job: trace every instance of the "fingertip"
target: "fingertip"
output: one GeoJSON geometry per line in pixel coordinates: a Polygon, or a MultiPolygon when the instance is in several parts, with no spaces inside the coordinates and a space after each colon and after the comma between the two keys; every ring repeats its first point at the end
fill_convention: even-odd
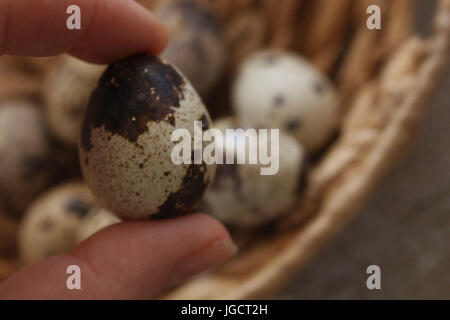
{"type": "Polygon", "coordinates": [[[192,224],[201,225],[210,230],[214,230],[214,233],[219,234],[225,238],[230,238],[229,232],[228,231],[224,225],[215,218],[211,216],[204,213],[195,213],[188,215],[184,216],[185,219],[190,219],[192,224]]]}
{"type": "Polygon", "coordinates": [[[154,41],[150,53],[157,55],[161,54],[167,46],[169,41],[169,31],[164,23],[162,23],[159,19],[154,16],[155,21],[158,25],[154,28],[158,30],[157,35],[158,33],[158,40],[154,41]]]}
{"type": "Polygon", "coordinates": [[[154,298],[167,291],[167,289],[180,284],[192,276],[215,267],[223,263],[236,253],[237,249],[226,228],[215,219],[204,214],[191,214],[185,216],[165,220],[130,222],[125,222],[113,225],[89,238],[73,251],[72,255],[84,261],[90,266],[103,272],[96,275],[97,279],[108,278],[132,271],[133,275],[125,282],[123,277],[117,282],[116,291],[122,291],[121,297],[146,298],[154,298]]]}
{"type": "Polygon", "coordinates": [[[143,52],[147,52],[154,55],[159,55],[167,46],[169,39],[169,32],[166,26],[154,15],[149,11],[145,11],[139,20],[140,22],[135,21],[127,27],[128,32],[120,31],[123,33],[128,33],[128,36],[119,36],[113,40],[107,41],[106,45],[102,46],[98,43],[98,39],[87,36],[73,47],[67,51],[71,55],[91,63],[102,64],[107,64],[137,53],[143,52]]]}

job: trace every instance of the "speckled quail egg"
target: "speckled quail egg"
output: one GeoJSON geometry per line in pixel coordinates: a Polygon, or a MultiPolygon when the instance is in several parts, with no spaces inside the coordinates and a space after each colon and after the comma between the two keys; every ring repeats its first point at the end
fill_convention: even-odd
{"type": "Polygon", "coordinates": [[[247,127],[278,128],[294,136],[303,144],[307,151],[313,153],[319,150],[330,139],[337,127],[338,119],[337,99],[334,88],[330,81],[305,59],[293,53],[275,50],[265,50],[254,54],[244,61],[233,84],[232,95],[233,107],[243,126],[247,127]]]}
{"type": "Polygon", "coordinates": [[[73,248],[76,244],[76,235],[82,219],[86,215],[93,205],[93,197],[89,189],[84,183],[78,182],[72,182],[57,187],[49,191],[37,199],[27,211],[19,231],[19,247],[22,259],[26,263],[31,263],[45,257],[67,252],[73,248]]]}
{"type": "MultiPolygon", "coordinates": [[[[256,227],[270,222],[286,213],[298,201],[304,179],[304,170],[305,152],[301,144],[295,139],[280,131],[279,140],[272,143],[278,143],[279,151],[279,171],[272,175],[261,175],[261,168],[267,165],[262,165],[258,157],[258,164],[249,164],[248,159],[246,164],[238,164],[235,156],[234,164],[223,164],[218,166],[215,179],[210,189],[205,196],[202,203],[203,210],[229,225],[244,227],[256,227]]],[[[237,121],[231,118],[225,118],[214,123],[213,127],[218,129],[224,134],[224,143],[220,143],[216,146],[221,145],[225,159],[228,153],[233,153],[233,146],[228,142],[233,139],[237,145],[244,149],[248,156],[253,152],[250,143],[255,142],[253,138],[249,138],[246,145],[240,144],[236,141],[244,141],[245,137],[241,132],[231,136],[226,134],[225,129],[236,129],[237,121]]],[[[259,149],[255,149],[257,154],[259,149]]]]}
{"type": "MultiPolygon", "coordinates": [[[[215,173],[215,165],[182,163],[177,165],[172,161],[171,152],[181,141],[171,141],[171,136],[175,129],[185,129],[190,135],[193,146],[195,121],[201,121],[203,131],[208,129],[211,121],[208,112],[193,87],[180,71],[158,58],[148,54],[138,54],[110,65],[101,78],[91,97],[83,124],[81,142],[79,150],[81,167],[86,181],[102,206],[124,219],[168,218],[190,212],[202,198],[215,173]]],[[[194,152],[189,152],[186,157],[194,158],[194,152]]]]}
{"type": "Polygon", "coordinates": [[[89,97],[105,67],[98,65],[87,63],[69,56],[63,56],[60,64],[49,75],[46,80],[43,91],[43,96],[46,103],[45,117],[48,126],[52,135],[65,144],[76,147],[80,136],[81,126],[85,110],[89,100],[89,97]]]}
{"type": "Polygon", "coordinates": [[[107,210],[98,206],[94,206],[89,212],[82,220],[77,232],[77,242],[80,243],[99,231],[111,225],[121,222],[121,221],[118,217],[107,210]]]}
{"type": "Polygon", "coordinates": [[[39,193],[45,189],[52,180],[54,172],[54,162],[50,154],[50,146],[45,132],[42,112],[40,107],[28,101],[15,100],[6,102],[0,105],[0,201],[10,210],[19,213],[21,213],[39,193]]]}
{"type": "Polygon", "coordinates": [[[220,76],[225,62],[225,43],[223,38],[218,20],[204,2],[190,0],[167,1],[153,10],[154,14],[160,18],[166,25],[170,33],[170,37],[168,45],[161,55],[161,57],[178,67],[191,82],[196,90],[202,95],[206,94],[215,84],[220,76]]]}

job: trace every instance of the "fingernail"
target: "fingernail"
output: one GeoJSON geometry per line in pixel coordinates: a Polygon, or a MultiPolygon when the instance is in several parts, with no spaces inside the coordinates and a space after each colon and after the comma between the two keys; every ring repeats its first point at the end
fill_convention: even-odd
{"type": "Polygon", "coordinates": [[[176,286],[183,282],[190,277],[194,275],[210,269],[219,265],[226,261],[229,258],[237,253],[238,249],[236,245],[229,239],[225,240],[220,240],[212,243],[184,257],[175,267],[172,273],[171,282],[171,287],[176,286]]]}

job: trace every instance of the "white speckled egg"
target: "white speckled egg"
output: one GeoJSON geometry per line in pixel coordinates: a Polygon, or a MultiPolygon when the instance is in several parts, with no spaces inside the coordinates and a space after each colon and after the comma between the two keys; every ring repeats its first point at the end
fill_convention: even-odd
{"type": "Polygon", "coordinates": [[[50,74],[46,80],[43,91],[43,96],[46,103],[45,116],[47,124],[53,136],[68,145],[76,147],[80,136],[81,126],[85,110],[89,100],[89,97],[105,67],[98,65],[87,63],[69,56],[64,56],[60,64],[50,74]]]}
{"type": "Polygon", "coordinates": [[[148,54],[139,54],[111,64],[102,76],[97,87],[91,97],[83,125],[81,142],[79,150],[82,170],[86,181],[102,205],[123,219],[167,218],[187,213],[192,210],[202,198],[215,173],[215,165],[197,164],[173,164],[171,156],[172,150],[179,142],[170,140],[174,129],[186,129],[194,140],[194,121],[202,121],[203,129],[209,128],[210,117],[200,98],[190,83],[177,69],[155,57],[148,54]]]}
{"type": "Polygon", "coordinates": [[[43,118],[40,107],[30,102],[17,100],[5,102],[0,105],[0,201],[10,210],[20,214],[40,192],[46,188],[53,178],[53,173],[54,162],[50,155],[50,146],[45,133],[43,118]]]}
{"type": "Polygon", "coordinates": [[[329,140],[336,129],[338,124],[338,107],[335,91],[330,81],[305,59],[298,55],[282,51],[272,50],[265,50],[254,54],[244,61],[234,82],[232,95],[233,107],[243,126],[247,127],[278,128],[296,137],[305,147],[308,152],[316,152],[329,140]]]}
{"type": "Polygon", "coordinates": [[[99,231],[111,225],[121,222],[121,220],[115,215],[111,213],[107,210],[101,207],[95,206],[89,212],[82,220],[77,232],[77,242],[80,243],[99,231]]]}
{"type": "MultiPolygon", "coordinates": [[[[278,144],[280,157],[279,162],[279,172],[273,175],[261,175],[261,164],[237,164],[236,159],[234,164],[226,164],[218,165],[215,180],[202,203],[202,209],[227,224],[244,227],[256,227],[270,222],[286,213],[298,201],[304,181],[304,169],[305,153],[303,147],[294,138],[280,132],[278,144]]],[[[213,127],[222,131],[225,136],[225,129],[236,128],[237,121],[231,118],[225,118],[214,123],[213,127]]],[[[227,136],[223,145],[224,159],[228,152],[233,152],[227,141],[231,139],[240,139],[244,136],[238,133],[237,138],[227,136]]],[[[249,144],[246,144],[246,152],[250,152],[249,144]]]]}
{"type": "Polygon", "coordinates": [[[51,256],[67,252],[73,248],[76,244],[76,235],[82,219],[86,215],[93,205],[93,197],[89,189],[84,183],[78,182],[72,182],[57,187],[49,191],[34,201],[30,208],[28,209],[20,228],[19,233],[19,247],[22,259],[26,263],[32,263],[40,259],[51,256]]]}
{"type": "Polygon", "coordinates": [[[219,23],[206,4],[191,0],[180,0],[166,2],[154,9],[154,14],[160,18],[167,27],[170,33],[170,37],[168,45],[161,55],[161,57],[178,67],[191,82],[196,90],[203,95],[207,93],[215,84],[219,78],[223,69],[225,58],[225,43],[221,32],[219,23]]]}

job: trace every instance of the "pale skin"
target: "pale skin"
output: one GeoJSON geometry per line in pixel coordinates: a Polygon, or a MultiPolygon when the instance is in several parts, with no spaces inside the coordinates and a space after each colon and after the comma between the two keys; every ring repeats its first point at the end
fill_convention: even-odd
{"type": "MultiPolygon", "coordinates": [[[[45,259],[18,271],[0,284],[0,299],[149,299],[159,297],[171,287],[178,285],[193,275],[221,264],[236,252],[236,248],[225,228],[216,220],[201,214],[192,214],[180,218],[157,221],[120,223],[101,231],[81,244],[70,253],[45,259]],[[69,265],[79,265],[82,273],[82,290],[68,290],[66,286],[67,277],[66,270],[69,265]]],[[[23,56],[51,56],[65,52],[90,62],[105,63],[142,51],[158,54],[164,49],[168,40],[167,30],[150,12],[132,0],[0,0],[0,54],[23,56]],[[82,12],[82,30],[70,32],[66,27],[66,8],[73,4],[79,5],[82,12]]]]}

